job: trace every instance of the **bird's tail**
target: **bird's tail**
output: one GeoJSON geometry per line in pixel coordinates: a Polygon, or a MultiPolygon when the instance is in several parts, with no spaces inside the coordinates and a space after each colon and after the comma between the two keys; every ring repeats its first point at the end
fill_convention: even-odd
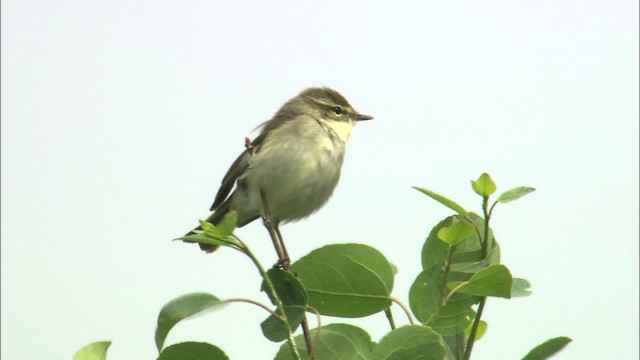
{"type": "MultiPolygon", "coordinates": [[[[208,222],[214,225],[218,225],[224,216],[229,212],[230,208],[230,202],[231,201],[227,200],[216,209],[206,220],[208,222]]],[[[211,253],[218,249],[219,246],[210,244],[198,243],[200,248],[207,253],[211,253]]],[[[194,235],[196,230],[202,230],[202,226],[198,226],[184,236],[194,235]]]]}

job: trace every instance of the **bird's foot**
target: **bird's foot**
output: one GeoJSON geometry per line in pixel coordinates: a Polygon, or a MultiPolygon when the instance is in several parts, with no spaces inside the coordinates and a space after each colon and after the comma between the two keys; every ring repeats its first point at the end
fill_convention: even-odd
{"type": "Polygon", "coordinates": [[[287,257],[288,258],[280,259],[273,267],[274,269],[285,270],[289,269],[291,262],[289,258],[287,257]]]}

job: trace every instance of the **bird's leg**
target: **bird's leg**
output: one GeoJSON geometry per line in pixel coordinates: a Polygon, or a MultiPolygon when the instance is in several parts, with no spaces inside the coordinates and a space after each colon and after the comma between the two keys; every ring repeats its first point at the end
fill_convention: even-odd
{"type": "Polygon", "coordinates": [[[281,268],[287,270],[290,265],[290,260],[282,242],[281,235],[278,228],[278,225],[274,223],[271,217],[266,194],[262,189],[261,194],[264,209],[263,224],[267,229],[271,238],[278,256],[279,260],[275,267],[281,268]]]}
{"type": "Polygon", "coordinates": [[[284,255],[287,260],[289,260],[290,259],[287,251],[285,245],[282,235],[279,229],[279,224],[275,224],[274,228],[284,255]]]}
{"type": "MultiPolygon", "coordinates": [[[[279,258],[278,263],[274,266],[289,272],[290,261],[278,224],[272,221],[267,199],[265,192],[261,190],[261,194],[264,208],[264,212],[263,223],[268,230],[279,258]]],[[[309,328],[306,316],[304,316],[302,322],[302,326],[305,342],[307,346],[308,355],[313,360],[315,359],[315,354],[313,348],[313,344],[311,340],[309,328]]],[[[294,276],[298,277],[295,273],[294,276]]]]}

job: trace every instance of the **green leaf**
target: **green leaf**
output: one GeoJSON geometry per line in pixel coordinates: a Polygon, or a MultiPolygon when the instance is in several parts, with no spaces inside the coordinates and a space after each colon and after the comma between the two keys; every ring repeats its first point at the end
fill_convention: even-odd
{"type": "Polygon", "coordinates": [[[373,357],[377,360],[405,360],[409,359],[424,360],[452,360],[454,358],[443,338],[431,328],[425,326],[415,325],[411,325],[398,328],[386,334],[375,348],[373,357]]]}
{"type": "Polygon", "coordinates": [[[389,307],[391,303],[390,296],[393,285],[393,268],[384,256],[377,250],[369,246],[360,244],[336,244],[325,246],[313,251],[296,262],[291,266],[291,270],[297,275],[307,292],[309,305],[324,315],[346,317],[358,317],[367,316],[385,309],[389,307]]]}
{"type": "Polygon", "coordinates": [[[447,284],[448,289],[452,289],[461,284],[465,284],[456,290],[458,292],[471,295],[482,296],[492,296],[497,297],[510,298],[511,296],[512,277],[508,269],[504,265],[496,264],[481,270],[470,278],[466,283],[458,281],[452,282],[447,284]]]}
{"type": "MultiPolygon", "coordinates": [[[[457,216],[450,216],[436,225],[432,230],[424,243],[422,251],[422,265],[425,270],[433,266],[440,267],[444,269],[448,260],[449,252],[450,248],[437,235],[440,229],[444,227],[451,226],[457,220],[457,216]]],[[[500,254],[499,247],[495,239],[491,242],[492,248],[489,249],[487,259],[484,259],[481,245],[477,233],[474,232],[468,240],[461,243],[455,248],[454,256],[451,264],[453,272],[457,272],[453,268],[455,264],[480,262],[484,265],[500,262],[500,254]]],[[[472,212],[466,216],[472,220],[478,229],[484,229],[484,220],[476,214],[472,212]]],[[[470,274],[464,275],[458,272],[447,280],[466,280],[470,278],[470,274]]],[[[489,236],[493,238],[493,233],[490,228],[489,236]]]]}
{"type": "Polygon", "coordinates": [[[157,360],[183,360],[187,359],[202,360],[229,360],[229,358],[222,350],[215,346],[207,343],[197,342],[184,342],[169,346],[163,350],[157,360]]]}
{"type": "Polygon", "coordinates": [[[483,197],[487,197],[494,193],[496,189],[496,185],[491,178],[487,173],[483,173],[476,181],[471,180],[472,187],[475,192],[479,195],[483,197]]]}
{"type": "Polygon", "coordinates": [[[177,298],[164,305],[159,314],[158,318],[158,322],[155,334],[155,340],[158,351],[162,350],[164,343],[169,332],[175,324],[184,319],[210,308],[216,307],[226,304],[214,296],[207,293],[191,293],[177,298]]]}
{"type": "Polygon", "coordinates": [[[508,190],[503,193],[498,197],[497,201],[501,203],[507,203],[518,199],[531,192],[535,191],[535,188],[521,186],[508,190]]]}
{"type": "Polygon", "coordinates": [[[76,352],[72,360],[106,360],[106,356],[108,348],[111,344],[111,341],[101,341],[95,342],[85,346],[76,352]]]}
{"type": "Polygon", "coordinates": [[[561,350],[570,342],[573,340],[567,337],[557,337],[548,340],[531,350],[522,360],[542,360],[547,359],[561,350]]]}
{"type": "MultiPolygon", "coordinates": [[[[363,360],[373,360],[372,352],[375,345],[366,331],[352,325],[344,324],[330,324],[320,328],[318,341],[315,345],[314,349],[317,359],[322,360],[342,360],[346,359],[363,360]]],[[[288,343],[283,343],[275,357],[275,360],[289,360],[293,359],[288,343]]],[[[309,359],[306,346],[303,335],[295,336],[295,341],[297,345],[302,359],[309,359]]],[[[315,339],[318,333],[318,329],[314,329],[310,331],[310,339],[315,339]]]]}
{"type": "Polygon", "coordinates": [[[198,220],[201,228],[203,229],[201,230],[207,233],[212,233],[216,234],[217,237],[218,235],[218,227],[212,224],[207,221],[203,220],[198,220]]]}
{"type": "Polygon", "coordinates": [[[437,233],[439,238],[446,243],[451,246],[455,246],[468,239],[474,232],[474,227],[465,221],[456,221],[453,225],[446,227],[441,228],[437,233]]]}
{"type": "MultiPolygon", "coordinates": [[[[269,269],[267,273],[273,284],[276,292],[285,307],[285,313],[292,331],[296,330],[303,320],[308,298],[305,289],[297,278],[290,272],[278,269],[269,269]]],[[[267,339],[275,342],[279,342],[287,339],[288,335],[281,320],[272,314],[266,320],[261,323],[262,332],[267,339]]],[[[276,304],[271,293],[267,291],[266,283],[263,280],[262,291],[267,293],[273,304],[276,304]]]]}
{"type": "Polygon", "coordinates": [[[425,270],[418,275],[411,286],[409,294],[409,303],[413,314],[421,323],[427,323],[439,309],[442,297],[442,293],[439,284],[442,284],[442,274],[436,269],[432,268],[429,270],[425,270]]]}
{"type": "MultiPolygon", "coordinates": [[[[490,259],[484,260],[477,234],[474,232],[470,239],[461,243],[454,248],[450,247],[436,236],[440,229],[452,225],[457,216],[450,216],[434,227],[426,240],[422,250],[422,263],[424,271],[417,276],[410,289],[409,298],[410,308],[417,319],[439,332],[446,333],[462,332],[468,323],[472,305],[479,301],[479,297],[460,293],[454,293],[443,308],[442,301],[448,290],[445,286],[444,278],[450,251],[454,250],[447,276],[447,282],[454,281],[466,281],[481,268],[487,266],[487,262],[494,261],[499,261],[499,248],[494,241],[490,259]]],[[[477,214],[469,213],[468,217],[480,228],[484,228],[484,221],[477,214]]]]}
{"type": "MultiPolygon", "coordinates": [[[[476,331],[475,340],[479,340],[483,337],[486,332],[488,324],[484,320],[480,320],[478,327],[476,331]]],[[[467,328],[465,330],[465,338],[469,338],[473,324],[473,322],[471,322],[467,328]]]]}
{"type": "Polygon", "coordinates": [[[175,239],[176,240],[181,240],[185,242],[196,243],[202,243],[220,246],[229,246],[232,244],[227,240],[223,240],[202,234],[203,233],[198,233],[190,235],[175,239]]]}
{"type": "Polygon", "coordinates": [[[514,297],[525,297],[530,295],[531,293],[530,289],[531,285],[526,279],[518,278],[513,278],[511,292],[511,296],[514,297]]]}
{"type": "Polygon", "coordinates": [[[484,261],[480,261],[478,262],[464,262],[451,264],[451,271],[466,273],[472,274],[476,273],[487,265],[484,261]]]}
{"type": "Polygon", "coordinates": [[[234,210],[228,212],[217,226],[219,231],[222,236],[227,236],[231,235],[237,226],[237,212],[234,210]]]}
{"type": "Polygon", "coordinates": [[[443,196],[424,188],[414,186],[413,188],[423,193],[437,201],[447,207],[453,210],[457,213],[461,215],[466,216],[468,213],[464,208],[455,202],[443,196]]]}

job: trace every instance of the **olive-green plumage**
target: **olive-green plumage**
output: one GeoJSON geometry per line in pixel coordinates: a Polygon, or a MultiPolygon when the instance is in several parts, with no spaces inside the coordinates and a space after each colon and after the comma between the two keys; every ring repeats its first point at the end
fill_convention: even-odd
{"type": "MultiPolygon", "coordinates": [[[[358,114],[343,96],[330,88],[308,88],[285,103],[272,118],[263,124],[259,136],[252,141],[253,151],[243,151],[226,173],[211,208],[212,213],[207,220],[216,225],[228,211],[235,210],[238,215],[238,226],[242,226],[264,215],[261,191],[266,194],[272,219],[275,225],[304,218],[321,208],[331,196],[338,182],[343,161],[346,142],[349,138],[354,125],[357,121],[373,119],[372,117],[358,114]]],[[[200,244],[201,248],[209,253],[215,250],[215,246],[200,244]]]]}

